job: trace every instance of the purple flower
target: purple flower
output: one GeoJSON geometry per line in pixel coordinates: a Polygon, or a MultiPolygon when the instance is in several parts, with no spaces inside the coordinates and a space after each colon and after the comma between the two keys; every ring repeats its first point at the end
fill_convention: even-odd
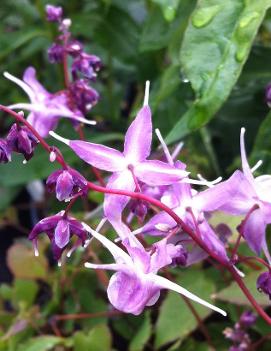
{"type": "Polygon", "coordinates": [[[6,163],[11,161],[11,151],[9,146],[6,140],[4,139],[0,139],[0,163],[6,163]]]}
{"type": "MultiPolygon", "coordinates": [[[[113,173],[108,182],[107,187],[110,188],[132,191],[136,189],[138,180],[151,186],[162,185],[168,185],[180,180],[188,175],[188,172],[178,169],[163,162],[155,160],[147,160],[151,150],[152,131],[151,112],[148,103],[148,93],[149,81],[146,85],[146,90],[144,106],[141,109],[127,131],[125,138],[123,154],[117,150],[102,145],[76,140],[69,140],[62,138],[54,133],[50,134],[70,146],[73,151],[82,159],[86,162],[99,169],[108,171],[113,173]]],[[[112,195],[105,195],[104,210],[106,217],[112,222],[120,222],[121,212],[130,200],[127,196],[112,195]]]]}
{"type": "Polygon", "coordinates": [[[71,67],[73,77],[74,79],[78,79],[77,78],[78,73],[82,73],[86,78],[91,80],[95,80],[97,75],[96,73],[101,67],[101,62],[100,58],[94,55],[90,55],[84,52],[83,52],[75,58],[72,64],[72,69],[71,67]]]}
{"type": "Polygon", "coordinates": [[[254,325],[257,319],[257,316],[251,311],[244,311],[241,316],[239,321],[240,325],[244,328],[249,328],[253,325],[254,325]]]}
{"type": "Polygon", "coordinates": [[[47,20],[51,22],[58,22],[62,19],[63,11],[62,7],[59,7],[48,4],[47,6],[46,4],[46,10],[47,20]]]}
{"type": "Polygon", "coordinates": [[[16,123],[11,126],[11,128],[6,139],[9,146],[11,150],[20,153],[22,153],[27,161],[32,158],[34,151],[34,150],[37,145],[39,141],[38,140],[28,128],[24,126],[20,126],[16,123]]]}
{"type": "Polygon", "coordinates": [[[62,62],[64,54],[64,49],[62,45],[55,43],[53,43],[48,49],[47,54],[48,52],[49,61],[52,63],[58,63],[62,62]]]}
{"type": "Polygon", "coordinates": [[[268,295],[270,300],[271,300],[271,275],[270,271],[262,273],[261,273],[257,280],[257,288],[259,291],[264,293],[268,295]]]}
{"type": "Polygon", "coordinates": [[[30,100],[30,103],[20,103],[9,106],[12,109],[23,109],[31,111],[27,119],[29,123],[33,126],[42,137],[47,137],[50,130],[52,130],[56,128],[59,118],[64,117],[80,122],[88,124],[95,124],[95,121],[86,120],[78,109],[74,111],[70,107],[69,95],[66,91],[55,94],[52,94],[45,90],[43,86],[36,80],[36,70],[32,67],[30,67],[25,70],[23,77],[23,81],[5,72],[4,76],[18,85],[26,92],[30,100]]]}
{"type": "Polygon", "coordinates": [[[62,253],[69,243],[70,239],[72,235],[76,235],[78,237],[78,241],[83,245],[87,237],[87,232],[84,227],[83,224],[74,218],[65,215],[64,210],[56,215],[51,216],[43,219],[36,224],[32,230],[29,236],[29,240],[32,240],[34,246],[35,254],[38,257],[37,242],[37,236],[43,232],[47,234],[52,244],[52,248],[55,260],[59,260],[62,254],[62,253]]]}
{"type": "MultiPolygon", "coordinates": [[[[215,253],[227,263],[228,259],[224,244],[216,234],[208,223],[204,216],[205,209],[202,206],[202,201],[198,202],[198,194],[193,191],[190,184],[186,183],[176,183],[171,186],[161,199],[161,201],[171,208],[191,229],[200,235],[201,239],[210,250],[215,253]]],[[[134,234],[143,233],[143,234],[160,235],[166,234],[177,226],[177,224],[174,219],[165,212],[163,211],[154,216],[141,228],[135,231],[134,234]]],[[[187,265],[197,262],[198,260],[207,257],[206,253],[199,249],[193,250],[188,255],[187,265]]],[[[187,237],[183,232],[180,236],[180,241],[191,244],[191,239],[187,237]]],[[[180,169],[185,169],[185,165],[178,160],[174,165],[180,169]]]]}
{"type": "Polygon", "coordinates": [[[82,113],[86,113],[88,111],[97,103],[99,99],[99,95],[97,91],[93,88],[89,86],[87,81],[83,79],[80,79],[70,84],[69,91],[71,95],[73,100],[77,107],[82,113]]]}
{"type": "Polygon", "coordinates": [[[253,172],[262,162],[258,162],[256,166],[251,169],[249,166],[246,155],[244,139],[245,129],[242,127],[240,141],[242,165],[243,172],[237,171],[226,181],[219,184],[212,188],[200,193],[198,197],[206,211],[220,210],[235,215],[246,215],[245,219],[240,227],[240,229],[250,248],[258,254],[263,250],[269,261],[271,261],[266,242],[265,236],[265,232],[267,224],[271,223],[271,176],[264,175],[254,178],[253,172]]]}
{"type": "Polygon", "coordinates": [[[87,193],[87,180],[77,171],[69,167],[68,169],[64,169],[58,170],[52,173],[48,178],[46,182],[47,188],[49,192],[56,192],[56,196],[59,201],[70,200],[75,195],[79,192],[83,191],[83,193],[87,193]]]}
{"type": "Polygon", "coordinates": [[[172,263],[172,261],[178,254],[178,248],[171,244],[167,244],[166,239],[164,239],[154,245],[151,251],[146,251],[137,239],[130,234],[123,242],[128,252],[128,254],[105,237],[84,225],[87,231],[104,245],[111,253],[114,258],[116,263],[110,264],[100,264],[85,263],[86,268],[101,269],[109,269],[117,272],[111,277],[107,291],[110,302],[118,310],[136,315],[140,314],[146,306],[153,306],[159,297],[161,289],[167,289],[175,291],[224,315],[227,315],[224,311],[206,302],[180,286],[163,277],[157,275],[158,270],[172,263]]]}

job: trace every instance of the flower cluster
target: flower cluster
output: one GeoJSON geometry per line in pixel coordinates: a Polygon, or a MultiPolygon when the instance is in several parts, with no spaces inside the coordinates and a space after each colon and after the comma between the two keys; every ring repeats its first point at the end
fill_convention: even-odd
{"type": "Polygon", "coordinates": [[[87,112],[96,104],[99,98],[98,92],[89,85],[89,81],[94,81],[101,66],[101,61],[97,56],[87,54],[84,50],[82,44],[72,38],[69,29],[71,22],[69,19],[63,19],[63,11],[61,7],[56,7],[48,4],[46,8],[48,22],[58,22],[60,34],[57,39],[57,43],[53,44],[48,51],[49,58],[51,63],[65,62],[64,66],[66,81],[66,86],[64,90],[53,93],[47,91],[36,78],[36,71],[33,67],[29,67],[25,70],[22,81],[7,72],[3,73],[5,77],[21,87],[30,99],[30,103],[19,103],[8,106],[8,108],[31,111],[27,120],[36,130],[42,137],[47,137],[50,130],[54,130],[57,126],[58,122],[61,117],[69,118],[74,122],[75,126],[80,123],[95,125],[95,121],[89,120],[84,117],[87,112]],[[67,56],[71,57],[73,61],[70,73],[67,63],[67,56]]]}
{"type": "MultiPolygon", "coordinates": [[[[36,132],[36,136],[25,126],[13,125],[6,139],[0,140],[0,162],[9,162],[11,151],[23,153],[26,160],[31,158],[37,142],[37,136],[47,151],[51,152],[50,160],[59,162],[63,168],[53,172],[47,179],[47,188],[60,201],[70,202],[64,211],[43,219],[35,225],[29,237],[38,256],[37,239],[39,234],[46,233],[51,242],[54,257],[60,263],[63,252],[68,248],[73,235],[78,237],[69,254],[79,246],[87,246],[95,238],[111,252],[115,262],[109,264],[85,263],[86,268],[113,270],[107,290],[109,300],[117,310],[138,315],[148,306],[152,306],[158,299],[162,288],[172,290],[225,315],[224,311],[203,300],[165,277],[158,275],[158,271],[177,266],[187,267],[210,257],[227,269],[238,282],[242,274],[235,265],[239,263],[238,246],[242,237],[258,257],[263,253],[266,258],[265,265],[270,268],[271,260],[266,240],[266,226],[271,223],[271,176],[265,175],[254,177],[253,173],[261,165],[260,160],[252,169],[247,160],[244,137],[245,129],[241,129],[240,141],[242,170],[236,170],[226,181],[219,178],[211,182],[199,175],[197,180],[191,178],[188,166],[178,159],[180,144],[171,154],[158,129],[156,132],[164,153],[164,158],[153,159],[151,150],[153,130],[151,112],[149,105],[149,83],[147,81],[143,106],[127,130],[124,140],[123,151],[83,140],[72,140],[66,139],[53,132],[60,117],[67,117],[76,122],[92,123],[83,116],[98,101],[98,94],[89,86],[89,82],[94,80],[101,65],[100,59],[85,52],[81,43],[71,38],[69,30],[71,21],[63,18],[62,8],[48,5],[46,9],[48,21],[58,23],[60,35],[49,50],[50,62],[63,63],[66,80],[66,89],[54,94],[48,93],[37,80],[34,69],[30,67],[26,70],[22,81],[7,73],[4,75],[22,87],[32,102],[10,105],[11,109],[25,109],[31,111],[27,119],[36,132]],[[87,195],[89,189],[105,193],[102,223],[109,222],[116,232],[115,243],[88,225],[68,215],[75,198],[87,195]],[[43,139],[49,134],[66,144],[77,156],[97,170],[109,172],[110,176],[105,187],[87,181],[77,170],[73,169],[43,139]],[[227,252],[231,231],[225,222],[213,227],[210,220],[217,210],[233,216],[243,216],[238,227],[239,235],[232,257],[227,252]],[[67,55],[71,60],[71,82],[67,69],[67,55]],[[138,219],[139,227],[133,231],[134,217],[138,219]],[[161,210],[158,214],[153,211],[153,206],[161,210]],[[154,244],[148,245],[150,236],[154,244]]],[[[238,324],[227,335],[235,344],[235,349],[241,349],[249,341],[245,330],[253,323],[254,317],[250,314],[244,314],[238,324]]],[[[270,271],[260,275],[257,284],[258,289],[271,296],[270,271]]],[[[22,115],[14,115],[22,122],[22,115]]]]}
{"type": "Polygon", "coordinates": [[[244,351],[249,350],[251,345],[251,341],[248,333],[248,329],[252,327],[255,323],[257,318],[255,314],[254,314],[250,311],[245,311],[241,316],[239,320],[234,326],[234,328],[225,328],[224,333],[225,337],[233,342],[233,346],[229,347],[229,351],[244,351]]]}

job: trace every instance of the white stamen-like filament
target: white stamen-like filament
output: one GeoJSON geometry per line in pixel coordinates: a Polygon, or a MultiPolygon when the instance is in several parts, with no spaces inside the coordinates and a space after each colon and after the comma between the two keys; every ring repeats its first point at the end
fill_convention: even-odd
{"type": "Polygon", "coordinates": [[[157,129],[159,128],[155,129],[155,132],[160,142],[162,148],[164,152],[168,162],[170,165],[174,165],[174,163],[171,155],[170,154],[169,150],[161,134],[159,129],[157,129]]]}
{"type": "Polygon", "coordinates": [[[262,159],[261,161],[260,159],[251,169],[251,171],[252,173],[256,171],[263,163],[262,159]]]}
{"type": "Polygon", "coordinates": [[[150,80],[146,81],[145,87],[145,91],[144,100],[143,106],[148,106],[149,104],[149,93],[150,85],[150,81],[148,81],[150,80]]]}
{"type": "Polygon", "coordinates": [[[62,137],[53,131],[49,131],[49,134],[54,138],[57,140],[58,140],[64,143],[64,144],[69,145],[70,140],[67,139],[62,137]]]}

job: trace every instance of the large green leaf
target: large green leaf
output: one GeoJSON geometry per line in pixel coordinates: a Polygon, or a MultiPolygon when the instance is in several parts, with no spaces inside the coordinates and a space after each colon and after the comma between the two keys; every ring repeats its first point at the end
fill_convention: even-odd
{"type": "Polygon", "coordinates": [[[77,332],[74,336],[74,351],[110,351],[111,349],[111,345],[112,341],[111,334],[109,328],[105,325],[101,325],[95,326],[87,335],[82,332],[77,332]]]}
{"type": "Polygon", "coordinates": [[[152,327],[151,322],[150,315],[147,311],[145,314],[143,323],[141,325],[133,338],[130,344],[129,350],[132,351],[141,351],[143,350],[145,345],[150,337],[152,331],[152,327]]]}
{"type": "MultiPolygon", "coordinates": [[[[234,281],[228,287],[222,290],[215,295],[216,299],[228,302],[239,305],[250,306],[250,303],[239,287],[234,281]]],[[[260,305],[265,306],[270,306],[270,301],[266,295],[258,292],[256,287],[256,283],[257,279],[261,272],[257,271],[258,272],[252,272],[246,275],[244,279],[244,282],[251,293],[260,305]]]]}
{"type": "Polygon", "coordinates": [[[267,9],[271,6],[270,0],[249,0],[245,1],[241,0],[230,0],[226,1],[214,0],[200,0],[197,7],[191,16],[191,20],[185,34],[181,51],[181,62],[184,73],[189,80],[196,94],[196,98],[194,102],[188,110],[177,123],[167,137],[167,142],[173,142],[181,138],[190,132],[199,128],[208,122],[215,114],[229,95],[241,72],[243,66],[248,56],[252,44],[258,29],[263,19],[267,9]]]}
{"type": "MultiPolygon", "coordinates": [[[[170,292],[163,303],[160,312],[155,331],[155,346],[158,348],[170,342],[180,340],[184,338],[197,327],[197,321],[184,301],[181,296],[173,292],[170,292]]],[[[177,283],[188,289],[190,291],[198,295],[202,298],[210,301],[210,297],[214,292],[214,283],[206,277],[202,271],[196,270],[190,271],[182,273],[177,281],[177,283]]],[[[192,303],[197,312],[202,319],[206,318],[212,311],[196,303],[192,303]]]]}
{"type": "Polygon", "coordinates": [[[63,339],[53,336],[49,336],[44,335],[44,336],[35,337],[28,340],[24,343],[20,345],[18,351],[46,351],[50,350],[55,346],[63,342],[63,339]]]}

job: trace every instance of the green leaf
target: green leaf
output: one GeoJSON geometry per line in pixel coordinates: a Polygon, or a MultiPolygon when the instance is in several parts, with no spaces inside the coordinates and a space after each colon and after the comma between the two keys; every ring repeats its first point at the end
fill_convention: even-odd
{"type": "Polygon", "coordinates": [[[38,337],[29,339],[29,340],[19,346],[18,351],[46,351],[50,350],[57,345],[63,342],[63,339],[53,336],[44,336],[46,335],[38,337]]]}
{"type": "Polygon", "coordinates": [[[109,328],[105,325],[102,324],[97,326],[92,329],[91,330],[87,335],[82,332],[77,332],[74,336],[74,351],[110,351],[112,342],[111,338],[111,334],[109,328]]]}
{"type": "Polygon", "coordinates": [[[23,302],[24,306],[28,306],[30,307],[33,303],[37,294],[38,290],[38,284],[34,281],[28,280],[16,279],[14,283],[13,292],[14,296],[13,297],[13,301],[17,304],[23,302]]]}
{"type": "MultiPolygon", "coordinates": [[[[215,298],[218,300],[224,301],[239,305],[246,306],[250,306],[250,303],[239,287],[234,281],[228,287],[215,294],[215,298]]],[[[259,271],[255,271],[257,272],[252,272],[247,274],[243,280],[248,289],[253,296],[260,305],[265,306],[270,306],[270,301],[266,295],[259,292],[256,287],[256,283],[258,276],[262,273],[259,271]]]]}
{"type": "Polygon", "coordinates": [[[47,261],[44,256],[35,257],[32,248],[27,246],[20,243],[16,243],[8,249],[7,256],[7,264],[9,268],[12,273],[16,278],[29,279],[45,279],[48,273],[47,270],[48,266],[47,261]]]}
{"type": "Polygon", "coordinates": [[[249,1],[237,0],[222,1],[216,0],[200,0],[197,7],[193,13],[188,27],[184,36],[183,44],[181,50],[181,62],[184,73],[191,83],[196,94],[196,98],[193,104],[177,123],[167,137],[167,142],[171,143],[183,137],[192,131],[197,129],[206,124],[214,115],[222,105],[229,95],[241,72],[243,66],[247,58],[255,36],[267,10],[271,5],[270,0],[249,1]]]}
{"type": "Polygon", "coordinates": [[[152,329],[150,315],[147,311],[144,316],[144,320],[143,322],[137,331],[130,344],[129,351],[141,351],[145,348],[144,347],[151,335],[152,329]]]}
{"type": "MultiPolygon", "coordinates": [[[[155,329],[155,346],[158,348],[170,342],[182,340],[197,327],[197,322],[195,318],[181,296],[173,292],[169,292],[161,307],[157,323],[155,329]]],[[[210,297],[214,292],[214,283],[206,277],[202,271],[189,269],[189,272],[182,272],[176,282],[190,291],[204,299],[210,302],[210,297]]],[[[202,320],[212,313],[212,311],[205,307],[195,303],[191,302],[202,320]]]]}
{"type": "MultiPolygon", "coordinates": [[[[140,39],[140,52],[143,52],[157,50],[164,48],[168,46],[170,41],[178,34],[178,39],[181,44],[181,39],[187,23],[189,16],[195,5],[195,0],[183,0],[174,10],[174,21],[169,21],[163,17],[164,15],[159,6],[153,6],[145,21],[142,33],[140,39]]],[[[168,12],[169,5],[168,1],[162,5],[162,9],[166,9],[168,12]]]]}

